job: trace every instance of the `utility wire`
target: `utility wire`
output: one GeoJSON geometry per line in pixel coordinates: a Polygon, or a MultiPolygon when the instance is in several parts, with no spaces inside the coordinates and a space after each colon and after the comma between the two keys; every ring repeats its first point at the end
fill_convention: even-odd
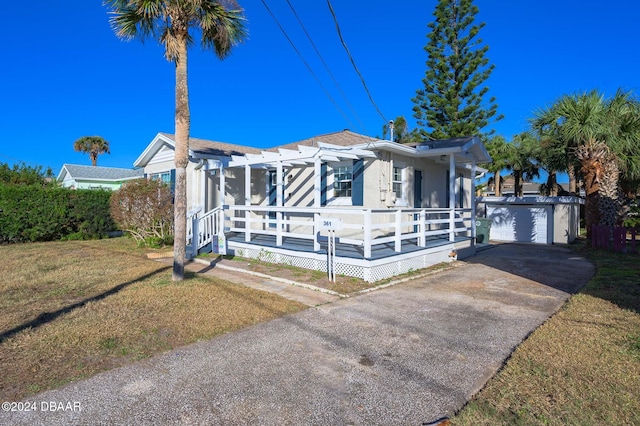
{"type": "Polygon", "coordinates": [[[362,75],[357,67],[353,58],[343,38],[337,19],[335,12],[333,8],[330,0],[327,0],[328,6],[334,20],[338,35],[343,46],[356,72],[360,78],[366,92],[371,102],[380,116],[381,116],[385,123],[388,122],[384,115],[379,108],[375,102],[370,92],[362,75]]]}
{"type": "Polygon", "coordinates": [[[351,111],[360,125],[360,127],[366,134],[366,130],[364,125],[348,100],[334,76],[331,72],[328,66],[320,52],[296,11],[290,1],[286,0],[286,1],[297,20],[304,32],[307,38],[314,49],[317,55],[324,66],[327,72],[351,111]]]}
{"type": "Polygon", "coordinates": [[[322,84],[317,76],[302,55],[288,35],[273,13],[266,3],[265,0],[261,0],[262,3],[275,22],[298,56],[307,68],[314,78],[325,94],[344,118],[346,122],[352,125],[351,121],[348,118],[330,94],[327,90],[322,84]]]}

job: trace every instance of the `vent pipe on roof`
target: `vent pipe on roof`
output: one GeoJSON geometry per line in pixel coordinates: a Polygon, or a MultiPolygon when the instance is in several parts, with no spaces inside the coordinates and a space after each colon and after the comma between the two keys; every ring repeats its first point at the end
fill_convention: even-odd
{"type": "Polygon", "coordinates": [[[391,120],[389,122],[390,137],[390,141],[392,141],[393,143],[394,137],[394,122],[395,121],[391,120]]]}

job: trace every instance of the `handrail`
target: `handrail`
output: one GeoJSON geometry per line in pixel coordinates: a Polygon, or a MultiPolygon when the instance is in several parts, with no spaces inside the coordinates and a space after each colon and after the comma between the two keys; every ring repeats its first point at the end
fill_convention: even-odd
{"type": "Polygon", "coordinates": [[[213,243],[214,238],[220,234],[224,227],[224,211],[221,205],[199,216],[199,211],[187,218],[187,238],[188,254],[191,258],[195,257],[202,248],[213,243]]]}

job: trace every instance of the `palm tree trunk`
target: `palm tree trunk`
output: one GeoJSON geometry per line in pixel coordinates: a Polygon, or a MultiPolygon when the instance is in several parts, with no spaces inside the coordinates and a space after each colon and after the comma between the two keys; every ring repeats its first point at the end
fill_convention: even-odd
{"type": "Polygon", "coordinates": [[[499,171],[495,172],[494,177],[495,196],[500,197],[502,193],[501,178],[501,173],[502,172],[499,171]]]}
{"type": "Polygon", "coordinates": [[[187,42],[186,35],[178,36],[179,53],[176,63],[176,73],[175,100],[176,104],[175,119],[175,156],[176,176],[174,200],[174,260],[172,278],[175,281],[184,279],[184,266],[186,254],[186,223],[187,203],[186,170],[188,163],[188,158],[190,127],[190,117],[187,76],[187,42]]]}
{"type": "Polygon", "coordinates": [[[522,192],[521,183],[521,176],[520,172],[516,171],[513,172],[514,180],[514,196],[516,197],[520,197],[522,192]]]}
{"type": "Polygon", "coordinates": [[[547,190],[549,194],[549,196],[553,197],[557,197],[558,195],[557,175],[556,171],[549,171],[547,181],[547,190]]]}
{"type": "Polygon", "coordinates": [[[577,194],[577,190],[576,177],[575,168],[574,164],[570,163],[567,167],[567,171],[569,179],[569,187],[568,189],[571,194],[575,195],[577,194]]]}
{"type": "Polygon", "coordinates": [[[585,223],[587,238],[590,239],[591,235],[592,226],[600,222],[600,210],[599,212],[600,197],[599,190],[600,186],[598,177],[601,174],[599,170],[599,164],[591,159],[587,159],[581,160],[582,164],[581,170],[583,175],[583,181],[585,193],[585,223]]]}

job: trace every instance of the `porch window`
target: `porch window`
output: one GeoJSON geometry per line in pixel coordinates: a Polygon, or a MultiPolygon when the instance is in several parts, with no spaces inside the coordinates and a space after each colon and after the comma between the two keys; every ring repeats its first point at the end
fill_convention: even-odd
{"type": "Polygon", "coordinates": [[[353,169],[351,165],[339,165],[334,168],[334,197],[338,198],[339,197],[351,198],[352,194],[352,189],[353,169]]]}

